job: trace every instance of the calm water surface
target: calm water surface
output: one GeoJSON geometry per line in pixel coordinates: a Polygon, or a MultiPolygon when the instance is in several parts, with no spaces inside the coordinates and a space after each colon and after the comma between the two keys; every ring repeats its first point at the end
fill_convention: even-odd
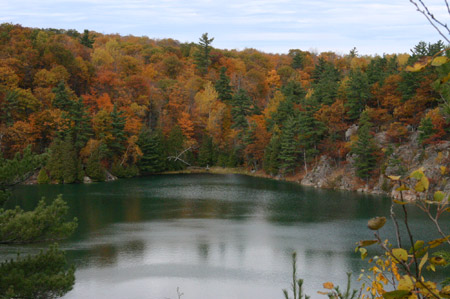
{"type": "MultiPolygon", "coordinates": [[[[328,191],[302,187],[295,184],[238,175],[203,175],[169,175],[120,180],[115,182],[79,185],[19,186],[9,206],[18,204],[27,209],[32,209],[41,197],[53,198],[61,193],[70,206],[70,216],[79,218],[79,226],[75,234],[60,246],[66,250],[70,262],[76,265],[76,285],[64,298],[177,298],[177,286],[185,299],[234,298],[283,298],[282,289],[290,287],[292,251],[298,252],[298,276],[305,279],[306,292],[314,298],[327,298],[318,294],[323,282],[330,281],[344,285],[347,271],[359,273],[359,269],[367,265],[354,251],[357,240],[373,238],[366,226],[367,220],[375,216],[389,214],[390,201],[384,197],[368,196],[347,192],[328,191]]],[[[432,238],[429,227],[419,213],[412,212],[414,229],[432,238]]],[[[0,258],[12,255],[18,248],[2,246],[0,258]]],[[[46,245],[33,245],[20,250],[32,252],[46,245]]]]}

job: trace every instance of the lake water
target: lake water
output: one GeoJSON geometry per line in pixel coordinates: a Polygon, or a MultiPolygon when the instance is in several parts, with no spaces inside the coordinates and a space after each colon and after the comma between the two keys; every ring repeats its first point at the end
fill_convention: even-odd
{"type": "MultiPolygon", "coordinates": [[[[390,200],[384,197],[307,188],[291,183],[238,175],[165,175],[131,179],[122,179],[114,182],[72,185],[21,186],[16,189],[10,207],[18,204],[27,209],[32,209],[41,197],[53,198],[60,193],[70,206],[70,215],[78,218],[79,226],[75,234],[59,246],[66,250],[69,261],[77,266],[75,288],[63,298],[178,298],[177,287],[183,299],[236,298],[283,298],[282,289],[291,287],[291,253],[296,250],[298,257],[298,277],[304,278],[306,293],[314,298],[328,298],[317,294],[324,282],[329,281],[345,286],[346,272],[359,273],[359,269],[368,265],[354,251],[357,240],[373,238],[372,233],[366,228],[367,220],[374,216],[389,215],[390,200]]],[[[418,211],[411,211],[413,230],[432,239],[432,231],[418,211]]],[[[12,255],[19,247],[2,245],[0,258],[12,255]]],[[[46,246],[41,244],[19,248],[27,253],[46,246]]],[[[388,229],[384,237],[392,236],[388,229]]],[[[389,220],[386,227],[392,227],[389,220]]]]}

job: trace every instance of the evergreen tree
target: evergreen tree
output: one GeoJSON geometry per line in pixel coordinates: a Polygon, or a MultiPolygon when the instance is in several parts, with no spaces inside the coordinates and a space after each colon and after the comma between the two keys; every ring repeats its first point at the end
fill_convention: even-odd
{"type": "MultiPolygon", "coordinates": [[[[24,258],[18,255],[17,259],[10,259],[6,261],[0,262],[0,298],[55,298],[63,295],[72,289],[75,279],[73,267],[68,269],[67,263],[63,252],[52,246],[48,251],[24,258]]],[[[64,238],[71,234],[76,227],[76,219],[71,222],[64,222],[68,207],[60,197],[47,207],[42,200],[34,211],[25,212],[18,207],[12,210],[0,209],[0,244],[39,242],[64,238]]],[[[22,156],[19,152],[13,159],[9,160],[0,158],[0,195],[4,195],[4,201],[9,193],[7,189],[24,180],[38,167],[44,163],[47,155],[38,155],[32,154],[29,146],[22,156]]],[[[3,205],[0,197],[0,207],[3,205]]]]}
{"type": "Polygon", "coordinates": [[[281,127],[285,120],[291,117],[295,117],[298,110],[293,107],[299,104],[305,100],[306,92],[303,88],[299,82],[294,81],[290,81],[284,86],[283,86],[281,90],[285,98],[284,101],[281,101],[276,111],[272,114],[272,118],[273,123],[281,127]]]}
{"type": "Polygon", "coordinates": [[[266,173],[268,173],[272,175],[274,175],[278,174],[280,165],[279,158],[281,148],[280,137],[278,133],[272,135],[271,139],[264,153],[264,158],[263,167],[266,173]]]}
{"type": "Polygon", "coordinates": [[[209,135],[205,134],[203,137],[202,143],[199,150],[198,155],[198,161],[199,165],[203,167],[215,165],[217,161],[217,157],[216,150],[214,145],[213,140],[209,135]]]}
{"type": "Polygon", "coordinates": [[[370,131],[371,131],[372,124],[368,115],[367,111],[362,111],[359,121],[358,135],[358,139],[351,149],[352,153],[356,154],[355,165],[357,169],[356,173],[358,177],[368,180],[370,177],[373,170],[375,169],[377,160],[376,157],[377,148],[373,137],[370,131]]]}
{"type": "Polygon", "coordinates": [[[143,154],[139,161],[138,166],[142,173],[158,173],[164,171],[166,168],[166,157],[164,154],[164,139],[162,134],[160,131],[152,132],[148,130],[143,130],[139,136],[138,144],[143,154]]]}
{"type": "Polygon", "coordinates": [[[218,80],[215,85],[215,88],[219,95],[218,97],[222,102],[226,103],[230,103],[232,99],[232,90],[230,84],[230,80],[226,74],[226,70],[228,70],[224,67],[223,66],[220,70],[220,75],[218,80]]]}
{"type": "Polygon", "coordinates": [[[283,129],[280,140],[280,153],[279,157],[280,165],[280,169],[284,175],[294,171],[298,161],[298,152],[297,131],[298,131],[296,118],[290,117],[283,123],[283,129]]]}
{"type": "Polygon", "coordinates": [[[340,74],[339,70],[334,67],[331,63],[326,63],[320,66],[321,71],[316,73],[317,78],[313,85],[314,90],[313,97],[315,101],[319,104],[323,104],[330,105],[335,102],[339,86],[340,74]]]}
{"type": "Polygon", "coordinates": [[[71,107],[68,111],[63,113],[63,117],[67,122],[67,130],[59,133],[64,136],[69,136],[72,140],[77,153],[84,147],[86,143],[93,134],[91,124],[91,119],[84,106],[82,97],[76,101],[72,101],[71,107]]]}
{"type": "Polygon", "coordinates": [[[299,145],[303,152],[303,159],[305,164],[318,154],[319,154],[318,145],[323,138],[325,133],[326,129],[325,125],[314,117],[315,110],[315,106],[305,106],[305,110],[300,111],[298,117],[298,133],[299,145]]]}
{"type": "Polygon", "coordinates": [[[82,172],[81,165],[71,138],[68,136],[63,140],[57,137],[53,142],[50,147],[50,156],[46,167],[48,170],[52,179],[57,181],[61,183],[72,183],[76,181],[80,181],[83,177],[82,172]]]}
{"type": "Polygon", "coordinates": [[[83,34],[80,39],[80,43],[85,46],[89,48],[93,48],[93,45],[95,40],[92,36],[92,38],[90,38],[89,30],[85,29],[83,34]]]}
{"type": "Polygon", "coordinates": [[[64,111],[69,111],[72,106],[73,102],[70,98],[70,96],[66,89],[66,86],[63,80],[51,91],[55,94],[55,97],[53,101],[53,106],[60,109],[64,111]]]}
{"type": "Polygon", "coordinates": [[[94,181],[105,181],[106,177],[105,172],[105,170],[101,163],[101,161],[104,155],[105,149],[103,145],[101,145],[94,149],[93,151],[86,162],[85,169],[86,175],[92,179],[94,181]]]}
{"type": "Polygon", "coordinates": [[[41,168],[37,177],[37,183],[40,184],[46,184],[50,183],[50,179],[45,168],[41,168]]]}
{"type": "Polygon", "coordinates": [[[303,68],[303,62],[304,58],[303,57],[303,53],[299,51],[300,52],[295,53],[294,57],[292,57],[292,63],[291,65],[293,69],[299,69],[303,68]]]}
{"type": "Polygon", "coordinates": [[[243,130],[248,127],[248,123],[246,117],[247,116],[251,115],[252,108],[252,101],[245,90],[239,89],[237,93],[233,96],[232,101],[232,108],[231,112],[233,119],[233,123],[232,128],[243,130]]]}
{"type": "Polygon", "coordinates": [[[428,138],[432,136],[434,133],[435,132],[433,124],[431,118],[427,117],[425,117],[421,119],[421,121],[420,125],[418,129],[419,133],[419,138],[418,136],[419,143],[423,146],[424,146],[428,138]]]}
{"type": "Polygon", "coordinates": [[[0,108],[2,112],[0,115],[0,121],[6,125],[6,126],[10,126],[14,124],[13,112],[17,111],[19,105],[18,96],[18,92],[16,91],[8,91],[5,96],[4,101],[3,103],[0,103],[0,108]]]}
{"type": "Polygon", "coordinates": [[[210,52],[212,48],[211,46],[210,46],[214,39],[215,38],[208,38],[208,33],[204,33],[199,40],[198,48],[198,52],[196,52],[195,57],[195,64],[197,65],[197,69],[199,70],[202,75],[204,75],[208,72],[208,68],[211,63],[210,56],[210,52]]]}
{"type": "Polygon", "coordinates": [[[367,75],[359,69],[357,69],[350,72],[348,84],[347,89],[347,101],[345,105],[348,109],[348,115],[351,120],[358,119],[361,113],[365,108],[370,98],[370,87],[368,81],[367,75]]]}
{"type": "Polygon", "coordinates": [[[186,160],[186,154],[179,156],[184,150],[183,144],[184,146],[184,136],[180,127],[178,126],[174,126],[170,132],[165,145],[166,154],[168,161],[167,165],[169,170],[180,170],[185,168],[186,164],[178,159],[186,160]],[[179,157],[179,159],[175,158],[179,157]]]}

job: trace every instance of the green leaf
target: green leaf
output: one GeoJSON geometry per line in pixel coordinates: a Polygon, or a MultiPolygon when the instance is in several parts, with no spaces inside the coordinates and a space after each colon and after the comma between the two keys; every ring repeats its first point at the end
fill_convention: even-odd
{"type": "Polygon", "coordinates": [[[414,245],[414,249],[417,250],[423,247],[425,243],[423,240],[417,240],[414,245]]]}
{"type": "Polygon", "coordinates": [[[440,66],[448,62],[450,60],[447,57],[443,56],[438,56],[440,57],[436,57],[432,60],[431,65],[434,66],[440,66]]]}
{"type": "Polygon", "coordinates": [[[433,197],[435,201],[440,202],[445,198],[445,194],[444,193],[440,191],[437,191],[435,192],[433,197]]]}
{"type": "Polygon", "coordinates": [[[396,291],[387,292],[383,294],[383,298],[388,299],[397,299],[406,298],[410,296],[411,294],[411,292],[406,290],[394,290],[396,291]]]}
{"type": "Polygon", "coordinates": [[[386,221],[386,217],[377,217],[370,219],[368,222],[368,228],[372,230],[377,230],[381,228],[385,225],[386,221]]]}
{"type": "Polygon", "coordinates": [[[408,258],[408,254],[406,250],[402,248],[394,248],[396,249],[392,249],[392,255],[397,259],[401,261],[407,261],[408,258]]]}
{"type": "Polygon", "coordinates": [[[397,191],[405,191],[410,190],[407,186],[403,185],[402,185],[395,190],[397,191]]]}
{"type": "Polygon", "coordinates": [[[410,178],[413,178],[419,180],[424,176],[424,168],[422,167],[414,171],[410,174],[410,178]]]}

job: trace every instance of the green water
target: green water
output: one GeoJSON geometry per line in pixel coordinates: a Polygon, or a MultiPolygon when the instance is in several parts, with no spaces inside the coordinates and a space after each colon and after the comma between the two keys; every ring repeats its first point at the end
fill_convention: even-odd
{"type": "MultiPolygon", "coordinates": [[[[354,251],[357,240],[373,238],[366,226],[367,220],[375,215],[389,215],[390,201],[386,198],[353,193],[312,189],[289,183],[237,175],[165,175],[86,185],[21,186],[16,189],[10,207],[18,204],[27,209],[32,209],[41,197],[53,198],[60,193],[70,206],[70,216],[79,218],[79,226],[75,234],[60,246],[66,250],[70,262],[76,265],[76,285],[64,298],[177,298],[177,286],[183,294],[182,298],[282,298],[282,288],[290,288],[291,254],[294,250],[298,253],[298,276],[305,279],[306,292],[314,298],[326,298],[317,294],[323,282],[332,281],[343,285],[348,271],[359,274],[359,269],[367,265],[354,251]]],[[[432,231],[417,211],[411,211],[413,229],[431,239],[432,231]]],[[[1,246],[0,258],[11,256],[19,247],[1,246]]],[[[20,249],[32,253],[46,245],[34,245],[20,249]]]]}

